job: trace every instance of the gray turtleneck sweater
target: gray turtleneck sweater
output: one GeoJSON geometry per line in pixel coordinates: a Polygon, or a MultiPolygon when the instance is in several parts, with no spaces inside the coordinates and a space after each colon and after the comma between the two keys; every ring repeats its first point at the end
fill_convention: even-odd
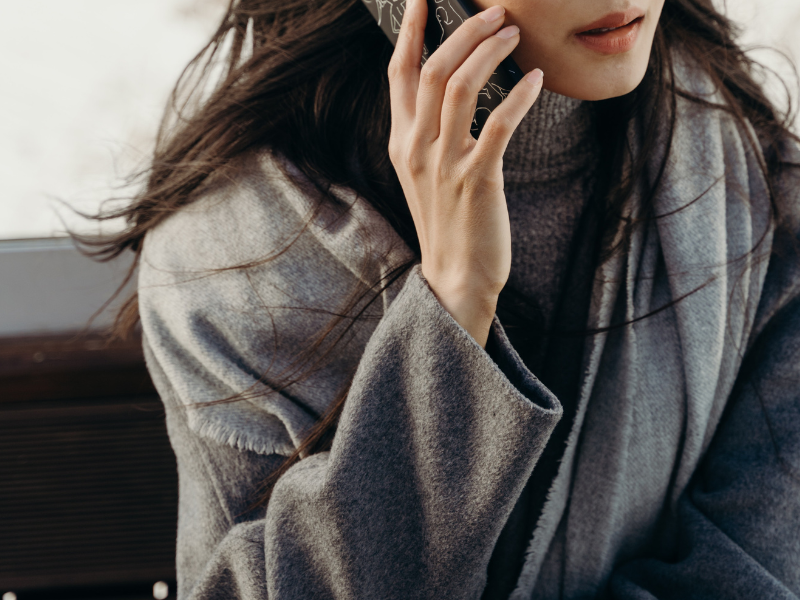
{"type": "Polygon", "coordinates": [[[512,136],[503,159],[504,180],[512,233],[512,263],[509,285],[535,304],[544,329],[550,325],[566,274],[573,239],[581,216],[594,191],[599,150],[595,136],[593,105],[543,90],[539,98],[512,136]]]}

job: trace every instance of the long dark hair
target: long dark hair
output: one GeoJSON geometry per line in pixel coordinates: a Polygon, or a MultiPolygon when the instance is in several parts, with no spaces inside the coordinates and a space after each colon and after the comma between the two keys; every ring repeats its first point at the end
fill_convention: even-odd
{"type": "MultiPolygon", "coordinates": [[[[367,200],[396,230],[418,258],[420,251],[415,229],[387,151],[390,121],[387,69],[393,48],[360,0],[233,0],[211,41],[186,68],[174,90],[158,136],[152,162],[142,174],[143,189],[126,207],[95,216],[98,220],[124,217],[127,226],[121,232],[102,238],[77,237],[85,252],[98,260],[109,260],[129,250],[137,255],[129,279],[139,259],[145,234],[169,215],[195,199],[199,189],[220,177],[235,176],[235,159],[252,150],[269,148],[285,156],[305,176],[305,183],[286,170],[285,175],[299,185],[312,184],[326,202],[341,206],[341,201],[329,191],[331,185],[347,186],[367,200]]],[[[626,96],[597,103],[598,138],[606,151],[607,169],[616,174],[600,195],[602,231],[612,232],[635,185],[644,175],[646,160],[658,142],[658,129],[667,123],[667,157],[679,94],[706,105],[709,101],[688,95],[674,86],[673,50],[679,48],[694,59],[721,91],[725,103],[716,108],[730,112],[740,124],[753,123],[765,158],[761,168],[770,184],[784,166],[782,147],[793,136],[788,127],[791,111],[781,116],[753,77],[758,67],[735,42],[738,29],[707,0],[666,0],[655,36],[648,71],[638,88],[626,96]],[[631,156],[625,137],[628,125],[644,105],[654,107],[645,121],[643,147],[637,156],[631,156]],[[633,167],[621,178],[621,165],[627,160],[633,167]]],[[[346,321],[345,331],[362,316],[371,302],[413,264],[411,260],[368,289],[349,298],[280,382],[270,381],[272,389],[281,389],[295,382],[332,351],[343,334],[339,324],[346,321]]],[[[267,501],[274,482],[299,458],[329,448],[348,391],[344,388],[288,460],[264,484],[259,504],[267,501]]],[[[136,294],[125,302],[115,324],[121,334],[134,328],[138,318],[136,294]]],[[[643,200],[642,214],[647,216],[659,184],[657,180],[643,200]]],[[[605,238],[603,258],[621,249],[605,238]]],[[[637,222],[624,222],[623,246],[637,222]]],[[[774,214],[778,215],[779,198],[771,191],[774,214]]],[[[217,401],[234,401],[242,395],[217,401]]]]}

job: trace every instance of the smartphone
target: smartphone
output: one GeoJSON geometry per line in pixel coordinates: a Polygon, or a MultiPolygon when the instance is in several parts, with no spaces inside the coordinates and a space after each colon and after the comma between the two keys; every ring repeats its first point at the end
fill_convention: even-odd
{"type": "MultiPolygon", "coordinates": [[[[467,19],[479,12],[468,0],[426,0],[428,5],[428,18],[426,26],[421,64],[425,63],[433,52],[467,19]]],[[[506,97],[515,84],[519,82],[523,74],[521,70],[510,57],[506,57],[497,68],[479,94],[471,128],[471,133],[476,140],[486,121],[491,113],[506,97]]],[[[405,8],[406,0],[362,0],[392,44],[396,45],[405,8]]]]}

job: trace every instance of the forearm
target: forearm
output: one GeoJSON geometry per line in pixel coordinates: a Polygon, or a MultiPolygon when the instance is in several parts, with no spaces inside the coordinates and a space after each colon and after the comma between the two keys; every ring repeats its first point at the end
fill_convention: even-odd
{"type": "MultiPolygon", "coordinates": [[[[319,577],[317,593],[323,596],[466,598],[482,591],[487,564],[498,535],[562,412],[556,399],[516,360],[507,360],[508,375],[440,307],[420,275],[414,273],[369,342],[356,374],[330,453],[300,462],[280,480],[273,493],[267,516],[267,554],[274,570],[267,578],[285,578],[302,564],[314,564],[319,577]]],[[[502,354],[513,352],[503,338],[494,344],[502,354]]],[[[291,585],[287,581],[285,597],[300,598],[290,592],[291,585]]],[[[490,334],[503,336],[498,328],[490,334]]]]}

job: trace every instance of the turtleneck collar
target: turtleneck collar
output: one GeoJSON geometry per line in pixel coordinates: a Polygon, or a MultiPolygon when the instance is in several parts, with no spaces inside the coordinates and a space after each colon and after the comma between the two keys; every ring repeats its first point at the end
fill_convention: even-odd
{"type": "Polygon", "coordinates": [[[597,142],[594,136],[594,114],[593,103],[542,90],[539,97],[511,137],[503,159],[504,180],[508,183],[520,183],[538,181],[547,181],[563,177],[586,165],[597,152],[597,142]]]}

